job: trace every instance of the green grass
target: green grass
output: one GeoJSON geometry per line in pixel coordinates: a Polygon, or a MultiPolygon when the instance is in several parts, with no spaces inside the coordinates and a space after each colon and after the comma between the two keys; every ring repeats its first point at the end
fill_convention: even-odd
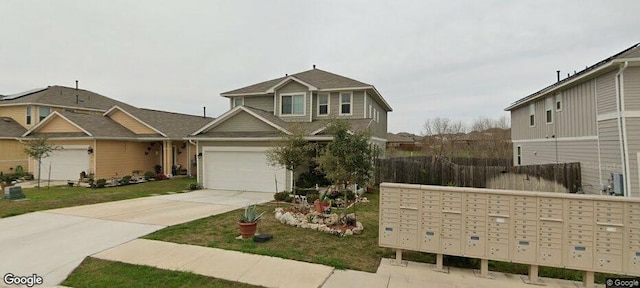
{"type": "Polygon", "coordinates": [[[257,286],[208,277],[186,272],[172,271],[160,269],[148,266],[135,265],[92,258],[87,257],[72,273],[61,285],[72,287],[127,287],[131,288],[140,287],[140,288],[153,287],[238,287],[242,288],[261,287],[257,286]]]}
{"type": "MultiPolygon", "coordinates": [[[[258,225],[258,232],[272,234],[274,238],[267,243],[255,243],[251,241],[242,241],[234,239],[238,234],[237,220],[240,214],[238,210],[166,228],[144,237],[148,239],[212,247],[309,262],[331,266],[340,269],[350,269],[371,272],[375,272],[382,258],[391,258],[396,256],[392,249],[378,247],[378,193],[364,195],[372,202],[358,204],[356,213],[359,220],[365,227],[363,234],[344,237],[339,237],[316,231],[288,226],[277,221],[273,215],[273,210],[277,207],[287,207],[291,204],[280,204],[270,203],[258,206],[258,211],[268,211],[258,225]]],[[[538,276],[578,281],[582,281],[583,272],[567,269],[548,267],[540,267],[538,276]]],[[[490,261],[491,271],[519,274],[528,274],[528,265],[494,261],[490,261]]],[[[480,269],[480,260],[461,257],[445,256],[445,266],[480,269]]],[[[403,251],[403,259],[416,262],[435,263],[435,254],[424,253],[415,251],[403,251]]],[[[607,277],[624,277],[608,274],[596,273],[596,283],[603,283],[607,277]]]]}
{"type": "MultiPolygon", "coordinates": [[[[351,269],[371,272],[375,272],[382,258],[394,255],[393,250],[378,247],[378,193],[374,194],[365,194],[371,202],[358,204],[356,212],[358,221],[362,222],[365,228],[361,235],[340,237],[308,229],[297,228],[282,224],[275,219],[273,212],[276,207],[287,207],[291,204],[277,204],[271,203],[258,206],[258,212],[267,211],[258,225],[258,232],[272,234],[274,239],[265,243],[255,243],[251,241],[242,241],[234,239],[238,236],[237,220],[240,214],[238,210],[166,228],[146,236],[145,238],[164,241],[220,248],[315,263],[327,265],[340,269],[351,269]]],[[[429,254],[406,251],[403,256],[406,260],[434,263],[435,256],[429,254]]]]}
{"type": "Polygon", "coordinates": [[[152,194],[163,194],[167,192],[179,192],[189,188],[189,184],[195,182],[195,179],[184,177],[160,181],[153,181],[139,184],[97,189],[93,189],[82,187],[54,186],[54,187],[29,188],[23,189],[23,193],[27,196],[27,200],[13,201],[15,200],[0,200],[0,218],[8,217],[36,211],[82,205],[113,201],[142,197],[149,196],[152,194]]]}

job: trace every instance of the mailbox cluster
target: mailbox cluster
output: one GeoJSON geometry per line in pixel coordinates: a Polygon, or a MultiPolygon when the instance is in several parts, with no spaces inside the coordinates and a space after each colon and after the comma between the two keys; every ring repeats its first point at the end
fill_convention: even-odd
{"type": "Polygon", "coordinates": [[[640,199],[605,196],[562,194],[549,193],[399,184],[383,183],[381,187],[380,208],[380,230],[379,245],[385,247],[421,251],[425,252],[513,262],[543,266],[565,267],[579,270],[634,275],[640,275],[640,199]]]}

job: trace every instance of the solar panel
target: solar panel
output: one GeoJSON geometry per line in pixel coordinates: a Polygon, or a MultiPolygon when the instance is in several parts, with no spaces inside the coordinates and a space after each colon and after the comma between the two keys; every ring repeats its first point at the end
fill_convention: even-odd
{"type": "Polygon", "coordinates": [[[15,94],[9,95],[2,97],[1,101],[8,100],[12,100],[28,95],[42,91],[48,89],[46,88],[35,88],[37,89],[32,89],[27,91],[15,94]]]}

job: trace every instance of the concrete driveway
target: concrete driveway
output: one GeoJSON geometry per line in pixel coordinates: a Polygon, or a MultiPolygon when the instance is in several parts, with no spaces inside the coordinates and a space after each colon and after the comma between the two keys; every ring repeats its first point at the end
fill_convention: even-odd
{"type": "MultiPolygon", "coordinates": [[[[0,219],[0,276],[11,273],[17,276],[29,276],[35,273],[44,278],[45,285],[56,285],[62,282],[81,262],[85,257],[140,237],[165,227],[231,211],[252,203],[264,203],[273,199],[273,195],[269,193],[207,190],[201,190],[192,192],[134,199],[50,210],[0,219]]],[[[0,286],[5,284],[0,280],[0,286]]]]}

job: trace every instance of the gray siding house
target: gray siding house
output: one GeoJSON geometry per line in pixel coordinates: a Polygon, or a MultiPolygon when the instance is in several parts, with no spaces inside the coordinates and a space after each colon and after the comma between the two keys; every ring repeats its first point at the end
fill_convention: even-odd
{"type": "Polygon", "coordinates": [[[519,165],[580,162],[582,171],[582,190],[588,194],[603,194],[622,191],[626,197],[640,197],[640,42],[627,49],[541,90],[515,102],[504,110],[511,112],[512,134],[514,157],[514,164],[519,165]]]}
{"type": "Polygon", "coordinates": [[[387,137],[387,113],[392,111],[391,107],[373,85],[314,68],[310,70],[285,76],[222,93],[221,96],[228,98],[230,110],[192,134],[189,139],[197,142],[198,152],[198,169],[202,173],[198,180],[205,188],[273,192],[287,190],[291,188],[292,176],[291,172],[268,165],[265,152],[278,141],[283,133],[290,133],[294,127],[303,129],[309,141],[320,142],[328,142],[333,138],[324,131],[332,118],[346,119],[354,130],[370,129],[372,136],[371,143],[380,146],[380,151],[384,151],[387,137]]]}

